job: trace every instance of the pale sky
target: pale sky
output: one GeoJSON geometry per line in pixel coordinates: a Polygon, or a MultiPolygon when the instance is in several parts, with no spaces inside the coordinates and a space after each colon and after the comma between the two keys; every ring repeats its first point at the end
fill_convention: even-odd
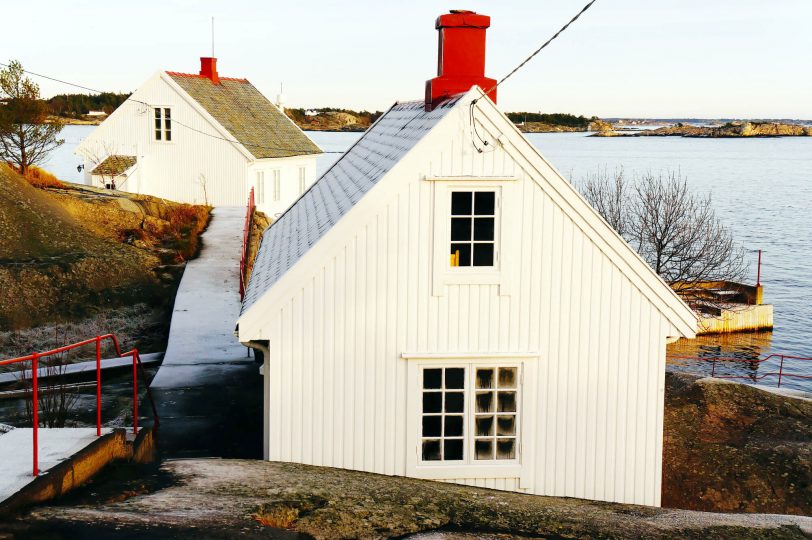
{"type": "MultiPolygon", "coordinates": [[[[103,90],[132,91],[158,69],[198,72],[200,57],[211,53],[210,20],[215,16],[215,54],[221,76],[245,77],[273,100],[282,81],[287,106],[329,106],[381,111],[397,100],[422,98],[425,80],[435,75],[437,46],[434,18],[452,8],[465,8],[492,16],[488,32],[487,75],[499,79],[550,36],[583,6],[587,0],[414,1],[332,0],[269,1],[247,0],[50,0],[1,3],[0,62],[18,58],[27,69],[103,90]]],[[[812,119],[812,29],[812,0],[600,0],[570,29],[499,89],[499,106],[506,111],[526,110],[603,116],[789,118],[812,119]]],[[[44,96],[79,90],[38,79],[44,96]]]]}

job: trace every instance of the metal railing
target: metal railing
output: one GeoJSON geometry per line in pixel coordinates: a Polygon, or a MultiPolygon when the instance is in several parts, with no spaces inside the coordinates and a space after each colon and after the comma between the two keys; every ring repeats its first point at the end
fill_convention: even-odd
{"type": "MultiPolygon", "coordinates": [[[[807,357],[779,354],[771,354],[762,358],[750,358],[715,356],[667,356],[668,360],[679,362],[705,362],[711,364],[711,377],[726,379],[742,379],[759,382],[769,377],[777,377],[777,387],[780,388],[784,378],[805,379],[812,379],[812,375],[788,371],[784,368],[787,362],[812,362],[812,357],[807,357]],[[716,369],[720,366],[728,366],[731,365],[740,365],[752,369],[754,373],[743,375],[736,375],[725,373],[719,374],[716,369]],[[761,366],[765,363],[773,369],[770,371],[762,371],[761,366]]],[[[809,371],[812,372],[812,364],[809,371]]]]}
{"type": "MultiPolygon", "coordinates": [[[[96,436],[101,436],[102,419],[101,408],[101,347],[102,341],[108,340],[112,343],[118,358],[132,357],[133,391],[133,433],[138,434],[138,371],[140,370],[153,412],[154,425],[158,427],[159,421],[156,407],[149,388],[138,351],[135,347],[129,351],[122,353],[117,339],[113,334],[107,334],[44,352],[36,352],[27,356],[0,361],[0,366],[31,362],[31,376],[33,440],[33,476],[39,476],[38,463],[39,396],[38,380],[40,367],[39,362],[43,359],[64,353],[71,350],[90,345],[95,343],[96,367],[96,436]]],[[[22,375],[25,377],[25,368],[22,375]]]]}
{"type": "Polygon", "coordinates": [[[246,286],[245,280],[248,261],[247,262],[249,240],[251,223],[255,207],[254,188],[251,188],[248,199],[246,216],[245,220],[242,243],[242,250],[239,271],[239,289],[241,301],[244,298],[246,286]]]}

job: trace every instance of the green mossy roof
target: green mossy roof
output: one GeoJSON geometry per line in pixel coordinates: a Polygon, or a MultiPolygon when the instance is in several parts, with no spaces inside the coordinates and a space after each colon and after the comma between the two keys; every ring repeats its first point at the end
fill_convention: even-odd
{"type": "Polygon", "coordinates": [[[200,105],[257,159],[287,157],[291,156],[321,153],[319,147],[314,143],[272,103],[249,82],[243,79],[220,78],[219,84],[213,83],[210,79],[196,75],[179,74],[170,72],[169,76],[200,105]]]}

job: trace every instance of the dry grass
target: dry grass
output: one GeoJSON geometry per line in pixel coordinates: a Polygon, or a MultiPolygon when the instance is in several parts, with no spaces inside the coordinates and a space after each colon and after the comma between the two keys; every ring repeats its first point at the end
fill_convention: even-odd
{"type": "MultiPolygon", "coordinates": [[[[65,184],[53,175],[45,170],[35,166],[30,166],[24,177],[32,186],[43,189],[44,188],[66,188],[65,184]]],[[[18,173],[19,173],[19,169],[10,164],[8,165],[18,173]]]]}
{"type": "Polygon", "coordinates": [[[211,207],[180,204],[170,208],[168,215],[168,227],[167,232],[177,252],[177,262],[182,262],[192,258],[197,255],[199,244],[199,236],[207,226],[211,207]]]}

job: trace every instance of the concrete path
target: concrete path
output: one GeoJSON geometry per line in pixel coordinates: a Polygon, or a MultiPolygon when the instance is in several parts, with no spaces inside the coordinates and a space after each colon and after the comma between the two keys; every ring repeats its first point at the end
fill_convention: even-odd
{"type": "MultiPolygon", "coordinates": [[[[33,475],[32,450],[32,428],[18,428],[0,435],[0,503],[16,493],[35,479],[33,475]]],[[[38,429],[39,447],[39,469],[41,474],[46,472],[54,466],[78,453],[87,446],[97,440],[96,432],[95,428],[72,428],[54,429],[42,428],[38,429]]],[[[102,435],[111,433],[113,429],[103,428],[102,435]]]]}
{"type": "Polygon", "coordinates": [[[240,308],[238,276],[245,208],[219,207],[214,210],[208,228],[202,236],[202,249],[199,256],[188,263],[177,292],[166,353],[162,364],[151,385],[160,418],[160,428],[157,438],[159,452],[166,457],[212,456],[253,458],[261,455],[262,381],[253,358],[247,357],[247,349],[237,342],[234,331],[240,308]]]}

